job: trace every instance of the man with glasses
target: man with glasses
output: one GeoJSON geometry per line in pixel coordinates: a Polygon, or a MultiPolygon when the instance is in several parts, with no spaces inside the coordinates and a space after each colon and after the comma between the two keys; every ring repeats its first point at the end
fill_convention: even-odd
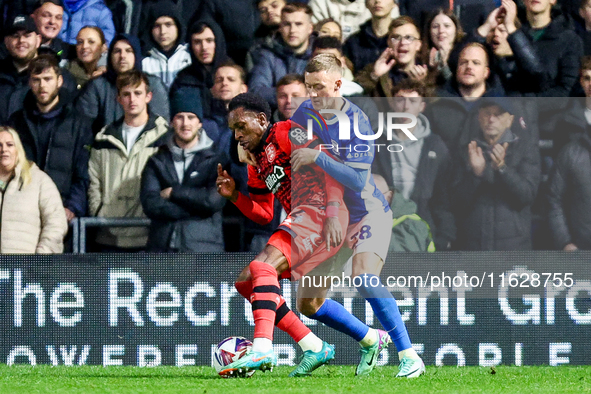
{"type": "Polygon", "coordinates": [[[415,80],[424,80],[429,69],[416,60],[421,48],[421,41],[420,30],[411,17],[401,16],[392,21],[389,32],[388,41],[388,47],[373,64],[368,65],[357,75],[357,82],[363,87],[366,94],[375,97],[390,97],[394,85],[407,78],[411,78],[415,80]]]}

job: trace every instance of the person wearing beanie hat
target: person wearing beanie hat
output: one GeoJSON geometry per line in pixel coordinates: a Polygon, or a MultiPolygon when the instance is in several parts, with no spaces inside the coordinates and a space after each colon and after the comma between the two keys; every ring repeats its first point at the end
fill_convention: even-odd
{"type": "Polygon", "coordinates": [[[146,56],[142,62],[143,70],[147,73],[160,77],[167,88],[170,88],[179,71],[191,64],[191,56],[188,49],[188,45],[182,41],[183,33],[183,27],[181,23],[180,18],[175,11],[174,4],[169,0],[165,0],[156,4],[150,9],[149,22],[150,35],[148,44],[146,44],[149,49],[146,56]]]}
{"type": "MultiPolygon", "coordinates": [[[[123,117],[123,110],[116,100],[117,95],[116,80],[121,73],[132,69],[142,71],[142,55],[139,40],[134,36],[119,33],[112,41],[108,51],[107,70],[104,74],[88,82],[81,90],[76,102],[76,108],[83,114],[93,120],[93,130],[95,134],[105,126],[123,117]]],[[[168,120],[169,116],[169,103],[166,88],[158,76],[148,75],[153,97],[150,103],[150,109],[154,114],[162,116],[168,120]]]]}
{"type": "Polygon", "coordinates": [[[222,211],[226,200],[218,194],[216,186],[217,165],[220,163],[229,170],[229,157],[227,151],[219,149],[214,131],[215,123],[203,119],[200,97],[187,90],[181,90],[171,102],[172,132],[165,145],[159,148],[158,152],[150,158],[143,172],[140,197],[144,211],[151,220],[148,242],[148,252],[224,252],[224,245],[222,229],[222,211]]]}
{"type": "Polygon", "coordinates": [[[201,99],[199,95],[192,94],[194,93],[188,89],[180,89],[176,95],[171,99],[170,104],[170,118],[173,119],[175,115],[181,112],[186,112],[195,114],[202,122],[203,118],[203,111],[201,99]]]}

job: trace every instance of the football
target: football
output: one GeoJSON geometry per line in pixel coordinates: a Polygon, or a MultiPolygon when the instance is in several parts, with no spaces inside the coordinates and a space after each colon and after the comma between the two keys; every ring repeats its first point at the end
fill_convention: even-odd
{"type": "MultiPolygon", "coordinates": [[[[248,353],[252,346],[252,342],[244,337],[231,336],[221,341],[214,350],[212,360],[212,365],[219,374],[226,366],[242,357],[248,353]]],[[[251,371],[246,374],[246,377],[251,377],[255,371],[251,371]]],[[[219,375],[223,377],[227,377],[229,376],[219,375]]]]}

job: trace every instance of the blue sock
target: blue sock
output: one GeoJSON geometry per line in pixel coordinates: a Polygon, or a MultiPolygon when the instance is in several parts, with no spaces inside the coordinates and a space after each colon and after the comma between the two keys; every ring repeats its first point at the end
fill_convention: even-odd
{"type": "Polygon", "coordinates": [[[350,336],[358,342],[362,340],[367,334],[370,328],[357,318],[351,314],[339,303],[330,299],[326,299],[323,304],[317,312],[309,317],[315,320],[319,321],[332,328],[350,336]]]}
{"type": "Polygon", "coordinates": [[[381,282],[378,276],[371,274],[363,274],[358,277],[364,280],[361,286],[356,287],[359,292],[370,304],[376,316],[384,328],[390,335],[398,351],[406,350],[412,347],[410,339],[395,299],[385,286],[381,282]]]}

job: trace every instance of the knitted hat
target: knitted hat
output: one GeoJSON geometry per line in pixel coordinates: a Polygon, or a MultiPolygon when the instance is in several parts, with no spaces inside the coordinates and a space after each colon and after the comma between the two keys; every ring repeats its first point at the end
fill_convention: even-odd
{"type": "Polygon", "coordinates": [[[175,92],[170,99],[170,115],[171,119],[177,114],[181,112],[187,112],[194,113],[202,122],[203,118],[203,108],[200,93],[199,91],[191,88],[181,88],[175,92]]]}

